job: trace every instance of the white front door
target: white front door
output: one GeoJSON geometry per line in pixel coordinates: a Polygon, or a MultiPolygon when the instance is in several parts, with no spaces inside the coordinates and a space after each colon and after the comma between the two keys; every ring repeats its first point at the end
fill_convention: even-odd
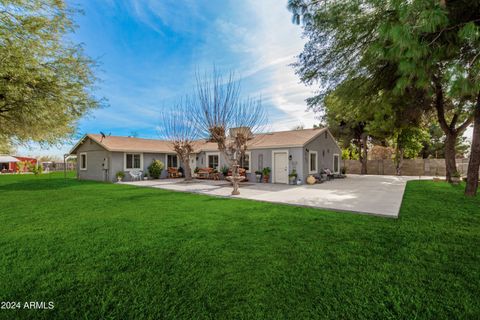
{"type": "Polygon", "coordinates": [[[274,169],[273,180],[274,183],[283,183],[287,184],[288,182],[288,157],[287,152],[275,152],[274,155],[274,161],[273,165],[274,169]]]}

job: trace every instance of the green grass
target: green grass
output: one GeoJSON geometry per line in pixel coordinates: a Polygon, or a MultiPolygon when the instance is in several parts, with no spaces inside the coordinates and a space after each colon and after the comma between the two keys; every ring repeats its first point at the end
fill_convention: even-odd
{"type": "Polygon", "coordinates": [[[463,187],[427,181],[413,181],[408,183],[399,220],[242,200],[236,200],[119,185],[77,181],[71,177],[65,182],[60,175],[0,177],[0,301],[54,301],[54,310],[0,310],[0,318],[136,319],[243,319],[282,318],[429,319],[480,318],[480,198],[468,199],[462,196],[463,187]]]}

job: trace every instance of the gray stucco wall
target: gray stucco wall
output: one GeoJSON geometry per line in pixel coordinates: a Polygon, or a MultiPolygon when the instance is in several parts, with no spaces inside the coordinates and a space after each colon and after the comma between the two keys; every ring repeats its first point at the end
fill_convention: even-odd
{"type": "MultiPolygon", "coordinates": [[[[308,149],[311,151],[317,151],[318,157],[317,156],[318,161],[317,166],[318,170],[328,168],[333,172],[333,154],[339,154],[340,165],[341,167],[341,150],[332,135],[327,131],[327,134],[323,133],[313,140],[306,145],[304,149],[308,149]]],[[[305,150],[305,154],[303,164],[305,171],[303,174],[304,181],[309,174],[309,159],[309,155],[305,150]]]]}
{"type": "MultiPolygon", "coordinates": [[[[124,164],[124,152],[109,152],[91,139],[87,139],[83,144],[78,147],[77,154],[78,159],[80,159],[80,153],[87,153],[87,170],[80,170],[80,160],[77,161],[77,179],[116,182],[116,173],[120,171],[125,171],[124,164]],[[108,165],[108,170],[104,170],[103,164],[105,159],[107,159],[108,165]]],[[[167,155],[164,153],[143,153],[143,172],[148,172],[148,167],[152,162],[154,160],[161,160],[166,167],[167,155]]],[[[162,171],[161,178],[166,178],[168,174],[166,168],[162,171]]],[[[127,181],[131,180],[130,175],[126,172],[124,180],[127,181]]],[[[178,165],[182,166],[181,161],[178,165]]]]}
{"type": "MultiPolygon", "coordinates": [[[[166,178],[168,174],[166,166],[167,166],[167,154],[163,153],[143,153],[143,167],[142,171],[147,174],[148,168],[154,160],[159,160],[163,162],[165,167],[161,174],[160,178],[166,178]]],[[[110,181],[116,181],[116,173],[119,171],[125,171],[124,164],[124,152],[110,152],[110,181]]],[[[129,181],[132,179],[126,171],[125,181],[129,181]]],[[[182,165],[179,161],[180,167],[182,165]]]]}
{"type": "MultiPolygon", "coordinates": [[[[333,137],[329,132],[326,136],[322,133],[312,141],[308,143],[305,147],[249,150],[251,153],[251,164],[250,173],[246,174],[250,181],[255,181],[255,171],[268,167],[272,169],[272,155],[274,150],[287,150],[289,155],[288,166],[288,173],[295,169],[300,179],[304,182],[309,174],[309,153],[305,150],[317,151],[318,157],[318,161],[317,165],[318,171],[324,168],[328,168],[333,171],[333,154],[339,154],[341,161],[341,150],[333,137]]],[[[88,139],[77,149],[77,158],[83,152],[87,152],[87,170],[80,170],[80,159],[77,163],[77,178],[84,179],[115,182],[117,171],[124,171],[124,152],[109,152],[92,140],[88,139]],[[104,157],[108,159],[109,171],[103,170],[103,165],[104,157]]],[[[154,160],[160,160],[167,166],[167,154],[163,153],[143,153],[143,171],[147,173],[149,164],[154,160]]],[[[207,167],[206,151],[195,155],[196,163],[194,166],[201,168],[207,167]]],[[[219,169],[228,163],[220,154],[219,165],[219,169]]],[[[161,178],[167,177],[167,171],[165,167],[162,173],[161,178]]],[[[127,181],[131,179],[127,172],[125,179],[127,181]]],[[[178,162],[180,166],[184,167],[182,163],[178,162]]]]}
{"type": "Polygon", "coordinates": [[[95,142],[88,138],[77,150],[77,178],[83,180],[87,180],[108,181],[107,173],[102,166],[104,158],[108,157],[108,152],[101,146],[95,142]],[[87,170],[80,170],[80,154],[85,152],[87,155],[87,170]]]}
{"type": "MultiPolygon", "coordinates": [[[[297,172],[299,177],[302,178],[303,176],[302,148],[283,148],[279,149],[262,149],[246,150],[251,152],[251,164],[250,173],[247,173],[247,177],[249,181],[256,181],[255,171],[259,170],[263,170],[263,168],[268,167],[272,168],[272,155],[273,151],[278,150],[287,150],[289,154],[292,158],[289,162],[289,173],[295,168],[297,172]]],[[[197,155],[198,158],[197,163],[197,167],[202,168],[207,167],[206,154],[207,152],[202,152],[197,155]]],[[[221,155],[220,160],[219,168],[227,164],[227,162],[221,155]]]]}

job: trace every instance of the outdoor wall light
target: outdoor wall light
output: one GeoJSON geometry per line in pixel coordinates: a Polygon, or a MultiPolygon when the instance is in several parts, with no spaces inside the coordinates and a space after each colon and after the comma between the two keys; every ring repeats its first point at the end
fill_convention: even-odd
{"type": "Polygon", "coordinates": [[[289,155],[289,160],[292,160],[292,155],[289,155]]]}

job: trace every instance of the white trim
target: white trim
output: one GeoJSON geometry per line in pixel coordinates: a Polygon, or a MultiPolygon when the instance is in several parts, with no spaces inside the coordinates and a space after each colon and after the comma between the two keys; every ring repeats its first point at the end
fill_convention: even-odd
{"type": "Polygon", "coordinates": [[[308,154],[308,170],[309,174],[313,174],[318,173],[318,152],[316,151],[309,151],[308,154]],[[311,168],[311,154],[315,154],[315,170],[312,171],[311,168]]]}
{"type": "Polygon", "coordinates": [[[86,171],[88,167],[88,156],[87,152],[83,152],[79,153],[80,158],[79,165],[79,169],[83,171],[86,171]],[[85,155],[85,167],[82,167],[82,155],[85,155]]]}
{"type": "Polygon", "coordinates": [[[169,165],[168,167],[168,158],[169,154],[171,156],[176,156],[177,160],[177,168],[181,167],[180,166],[180,163],[179,158],[177,153],[166,153],[165,158],[165,166],[168,170],[169,165]]]}
{"type": "MultiPolygon", "coordinates": [[[[143,153],[137,152],[124,152],[124,171],[131,171],[138,170],[143,171],[143,153]],[[130,154],[134,155],[139,154],[140,156],[140,168],[128,168],[126,167],[127,163],[126,158],[127,158],[127,154],[130,154]]],[[[133,159],[132,160],[133,162],[133,159]]]]}
{"type": "Polygon", "coordinates": [[[248,155],[249,159],[249,170],[246,170],[246,173],[251,173],[252,171],[252,158],[251,151],[245,151],[245,153],[243,154],[248,155]]]}
{"type": "Polygon", "coordinates": [[[340,164],[341,162],[340,163],[341,158],[340,160],[340,155],[335,153],[333,155],[333,159],[332,172],[336,174],[339,174],[340,172],[340,164]],[[336,172],[334,171],[335,165],[335,156],[339,157],[338,158],[338,171],[336,172]]]}
{"type": "Polygon", "coordinates": [[[288,175],[290,171],[289,164],[289,150],[287,149],[282,149],[278,150],[272,150],[272,159],[271,164],[272,162],[271,179],[272,183],[275,183],[275,154],[278,153],[286,153],[287,161],[287,169],[286,173],[287,177],[285,184],[288,184],[288,175]]]}
{"type": "Polygon", "coordinates": [[[220,152],[206,152],[206,164],[207,168],[210,168],[209,160],[209,156],[214,155],[216,155],[218,158],[218,166],[217,168],[213,168],[213,169],[217,169],[218,170],[220,166],[220,152]]]}

